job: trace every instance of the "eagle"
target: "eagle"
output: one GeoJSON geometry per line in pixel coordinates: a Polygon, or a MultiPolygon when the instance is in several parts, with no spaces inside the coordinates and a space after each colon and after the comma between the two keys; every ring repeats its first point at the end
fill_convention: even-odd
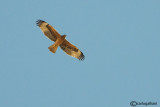
{"type": "Polygon", "coordinates": [[[47,48],[53,53],[55,53],[58,47],[59,45],[61,49],[67,54],[80,60],[84,60],[85,57],[83,53],[75,46],[65,39],[66,37],[66,35],[61,35],[50,25],[46,22],[42,20],[38,20],[36,21],[37,27],[38,25],[46,37],[48,37],[50,40],[55,42],[55,43],[47,48]]]}

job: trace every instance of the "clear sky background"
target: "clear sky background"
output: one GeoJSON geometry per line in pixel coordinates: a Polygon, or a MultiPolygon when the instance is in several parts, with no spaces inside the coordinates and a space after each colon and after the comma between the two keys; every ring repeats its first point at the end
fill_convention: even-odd
{"type": "Polygon", "coordinates": [[[130,102],[134,100],[141,102],[147,102],[149,101],[156,102],[160,105],[160,32],[160,0],[24,0],[1,0],[0,5],[0,77],[0,107],[130,107],[130,102]],[[37,27],[35,22],[39,19],[44,20],[54,27],[60,34],[66,34],[68,40],[79,48],[83,52],[86,57],[84,61],[80,61],[67,55],[59,48],[55,54],[51,53],[47,48],[54,43],[44,36],[39,27],[37,27]]]}

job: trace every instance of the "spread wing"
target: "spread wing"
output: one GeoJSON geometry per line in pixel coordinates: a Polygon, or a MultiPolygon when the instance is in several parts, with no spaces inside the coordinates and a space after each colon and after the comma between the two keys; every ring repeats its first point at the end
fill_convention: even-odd
{"type": "Polygon", "coordinates": [[[43,32],[45,36],[47,36],[50,40],[54,41],[58,40],[56,39],[62,36],[50,25],[44,21],[42,20],[37,20],[36,25],[37,23],[37,27],[38,25],[42,31],[43,32]]]}
{"type": "Polygon", "coordinates": [[[66,40],[60,45],[60,46],[63,51],[69,55],[76,58],[80,60],[84,60],[85,57],[81,51],[75,46],[66,40]]]}

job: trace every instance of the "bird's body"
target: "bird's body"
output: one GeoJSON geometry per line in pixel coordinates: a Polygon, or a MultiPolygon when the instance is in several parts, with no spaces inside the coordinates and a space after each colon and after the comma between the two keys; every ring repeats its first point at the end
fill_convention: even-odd
{"type": "Polygon", "coordinates": [[[62,36],[50,25],[44,21],[40,20],[39,21],[38,19],[37,24],[40,28],[44,34],[46,36],[51,40],[55,42],[54,44],[47,48],[52,52],[55,53],[58,47],[59,45],[63,51],[67,54],[80,60],[83,60],[85,57],[81,51],[75,46],[69,42],[65,39],[66,35],[62,35],[62,36]]]}
{"type": "Polygon", "coordinates": [[[54,44],[47,48],[52,52],[55,53],[59,45],[60,45],[64,42],[66,35],[65,35],[63,36],[62,36],[58,38],[57,39],[54,44]]]}

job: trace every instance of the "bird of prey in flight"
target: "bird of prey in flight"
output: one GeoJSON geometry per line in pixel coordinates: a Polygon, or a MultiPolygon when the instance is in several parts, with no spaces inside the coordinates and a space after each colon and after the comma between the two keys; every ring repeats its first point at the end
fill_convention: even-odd
{"type": "Polygon", "coordinates": [[[38,20],[36,21],[37,27],[38,25],[44,34],[46,36],[51,40],[55,42],[54,44],[48,47],[48,48],[51,52],[55,53],[58,47],[59,45],[61,49],[67,54],[80,60],[84,60],[85,57],[81,51],[75,46],[65,39],[66,35],[61,35],[50,25],[46,22],[42,20],[38,20]]]}

